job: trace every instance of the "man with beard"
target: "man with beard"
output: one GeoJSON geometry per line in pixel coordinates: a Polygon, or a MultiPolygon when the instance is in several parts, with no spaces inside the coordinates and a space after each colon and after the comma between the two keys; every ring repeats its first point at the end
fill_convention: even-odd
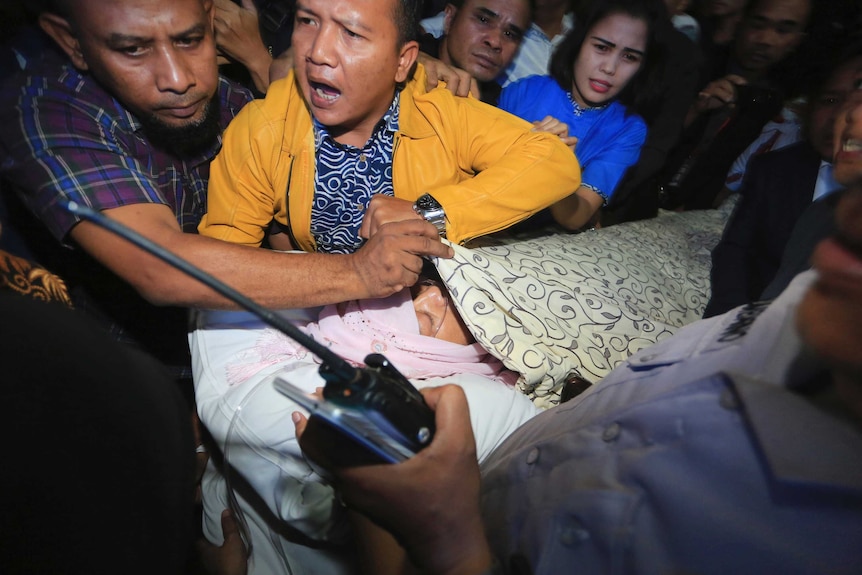
{"type": "Polygon", "coordinates": [[[30,238],[40,262],[67,279],[76,307],[93,312],[119,339],[140,344],[181,377],[189,377],[185,306],[222,307],[231,305],[208,288],[88,222],[77,220],[64,206],[69,199],[101,211],[215,275],[266,306],[286,308],[388,295],[416,281],[424,255],[448,256],[450,249],[439,242],[436,228],[421,220],[390,226],[355,254],[343,257],[278,253],[232,245],[195,234],[205,208],[210,161],[221,147],[221,132],[250,98],[248,92],[218,77],[212,0],[55,0],[39,17],[39,25],[58,44],[64,56],[44,56],[2,88],[0,119],[0,176],[13,185],[27,207],[16,211],[17,226],[38,235],[43,225],[19,225],[32,211],[54,237],[30,238]],[[326,289],[312,288],[304,278],[308,268],[332,278],[326,289]],[[58,242],[74,250],[60,250],[58,242]]]}

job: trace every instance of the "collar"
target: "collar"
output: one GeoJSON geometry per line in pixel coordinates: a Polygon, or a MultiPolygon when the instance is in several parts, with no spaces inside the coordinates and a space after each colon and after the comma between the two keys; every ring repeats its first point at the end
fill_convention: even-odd
{"type": "Polygon", "coordinates": [[[832,164],[824,160],[821,160],[815,185],[812,201],[815,201],[836,191],[843,189],[843,186],[834,180],[832,168],[832,164]]]}
{"type": "Polygon", "coordinates": [[[430,99],[435,99],[457,98],[440,85],[429,93],[426,89],[426,74],[424,68],[421,64],[417,64],[412,78],[400,93],[399,130],[404,136],[413,139],[419,139],[433,137],[437,134],[434,126],[419,108],[419,102],[426,102],[430,99]]]}
{"type": "Polygon", "coordinates": [[[732,384],[742,404],[745,416],[751,431],[763,454],[773,476],[787,487],[798,487],[862,491],[862,434],[850,423],[832,415],[814,405],[803,397],[770,382],[733,375],[732,384]],[[814,444],[826,448],[813,448],[814,444]]]}
{"type": "Polygon", "coordinates": [[[579,117],[588,112],[599,111],[608,107],[611,102],[599,106],[582,108],[577,102],[574,98],[571,91],[567,91],[566,94],[569,100],[573,107],[574,116],[579,117]]]}
{"type": "Polygon", "coordinates": [[[534,23],[531,23],[524,36],[529,36],[534,38],[546,40],[553,43],[561,41],[568,33],[572,28],[574,24],[574,14],[569,12],[564,14],[561,21],[561,32],[552,38],[548,38],[543,29],[534,23]]]}
{"type": "MultiPolygon", "coordinates": [[[[378,137],[381,132],[385,130],[391,133],[395,133],[399,130],[400,98],[401,90],[397,90],[389,107],[375,127],[369,140],[373,140],[378,137]]],[[[346,146],[334,140],[325,126],[312,116],[312,120],[314,128],[315,146],[315,150],[319,150],[321,145],[325,140],[329,140],[336,146],[346,149],[354,148],[351,146],[346,146]]]]}

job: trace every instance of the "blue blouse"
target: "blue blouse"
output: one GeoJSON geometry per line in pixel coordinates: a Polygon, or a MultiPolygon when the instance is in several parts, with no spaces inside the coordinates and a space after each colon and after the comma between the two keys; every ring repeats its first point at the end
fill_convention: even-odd
{"type": "Polygon", "coordinates": [[[575,153],[582,167],[582,185],[598,193],[605,202],[610,198],[627,169],[637,161],[647,134],[647,126],[641,117],[635,114],[626,115],[626,107],[616,101],[598,108],[582,109],[576,105],[569,95],[553,78],[546,76],[530,76],[507,86],[502,92],[499,101],[499,107],[530,122],[542,120],[549,115],[568,125],[569,135],[578,137],[575,153]]]}

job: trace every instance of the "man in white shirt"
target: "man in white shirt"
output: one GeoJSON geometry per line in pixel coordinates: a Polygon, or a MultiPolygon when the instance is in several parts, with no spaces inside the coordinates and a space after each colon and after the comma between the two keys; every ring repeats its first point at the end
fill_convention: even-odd
{"type": "MultiPolygon", "coordinates": [[[[519,50],[512,62],[498,79],[503,87],[522,78],[533,75],[547,75],[552,53],[572,27],[574,22],[574,16],[569,10],[569,2],[565,0],[536,0],[533,15],[533,22],[525,33],[519,50]]],[[[436,16],[420,21],[423,29],[436,37],[442,36],[444,32],[445,11],[436,16]]]]}

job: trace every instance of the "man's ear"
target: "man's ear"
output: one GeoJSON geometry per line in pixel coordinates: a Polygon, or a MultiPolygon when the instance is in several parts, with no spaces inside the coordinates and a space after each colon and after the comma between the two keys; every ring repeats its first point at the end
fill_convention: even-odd
{"type": "Polygon", "coordinates": [[[444,9],[445,17],[444,15],[443,32],[443,36],[447,36],[449,32],[452,22],[457,14],[458,8],[451,3],[447,3],[444,9]]]}
{"type": "Polygon", "coordinates": [[[51,37],[67,55],[77,69],[84,71],[88,70],[88,66],[81,50],[79,41],[75,34],[69,21],[61,16],[48,12],[44,12],[38,17],[39,24],[43,31],[51,37]]]}
{"type": "Polygon", "coordinates": [[[409,77],[418,56],[419,50],[418,42],[411,41],[404,44],[401,48],[399,54],[399,60],[398,67],[396,71],[395,82],[399,84],[405,82],[409,77]]]}

